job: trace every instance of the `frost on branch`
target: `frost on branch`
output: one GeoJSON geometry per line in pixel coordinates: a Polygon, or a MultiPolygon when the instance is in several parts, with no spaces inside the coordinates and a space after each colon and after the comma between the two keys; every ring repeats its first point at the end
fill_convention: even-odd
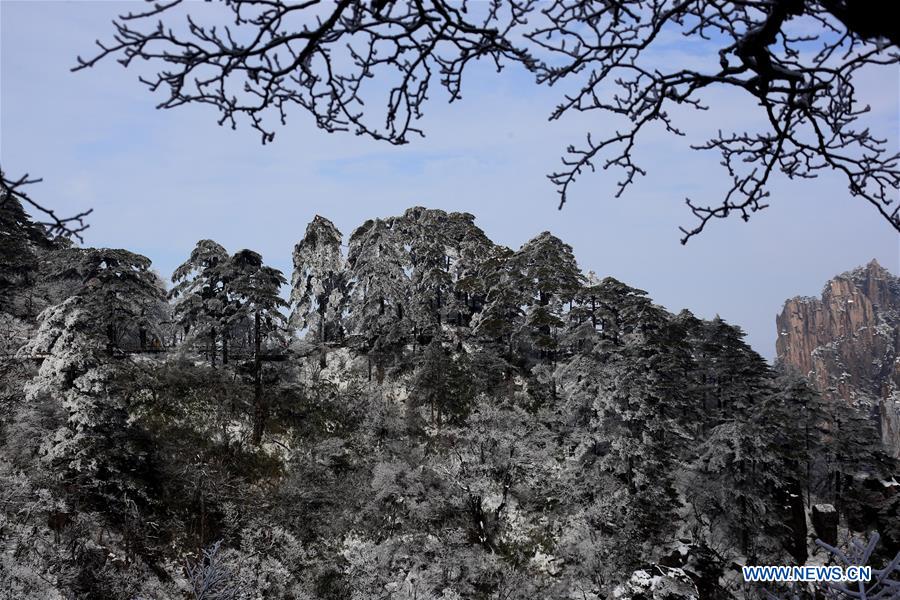
{"type": "Polygon", "coordinates": [[[186,562],[184,569],[188,579],[194,600],[241,600],[249,596],[238,576],[234,574],[231,567],[225,559],[221,540],[202,550],[202,555],[198,560],[186,562]]]}

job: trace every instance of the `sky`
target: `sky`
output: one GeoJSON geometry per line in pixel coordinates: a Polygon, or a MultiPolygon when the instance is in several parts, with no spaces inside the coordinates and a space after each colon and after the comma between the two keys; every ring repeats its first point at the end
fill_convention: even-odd
{"type": "MultiPolygon", "coordinates": [[[[742,98],[717,92],[708,95],[709,112],[678,111],[674,116],[688,135],[682,139],[651,129],[635,154],[647,173],[619,199],[614,198],[619,173],[603,170],[581,177],[563,210],[557,210],[558,196],[545,174],[558,168],[566,145],[580,143],[588,129],[598,134],[626,124],[609,116],[585,115],[550,123],[547,118],[560,98],[558,89],[538,88],[528,73],[510,68],[497,75],[489,65],[477,65],[464,85],[463,100],[449,104],[441,91],[433,91],[422,124],[428,137],[397,148],[349,134],[329,134],[317,129],[310,116],[295,110],[272,144],[261,145],[258,133],[245,126],[234,130],[216,125],[217,114],[202,106],[156,111],[157,99],[137,81],[137,72],[107,61],[90,70],[71,74],[76,55],[90,56],[95,38],[110,39],[112,17],[135,6],[111,1],[55,2],[0,0],[0,163],[9,177],[27,173],[44,179],[28,193],[65,215],[93,207],[84,245],[125,248],[148,256],[166,280],[199,239],[212,238],[232,251],[250,247],[290,277],[292,248],[316,213],[331,219],[346,236],[367,219],[400,214],[411,205],[470,212],[492,241],[516,248],[546,229],[572,245],[580,266],[647,291],[656,302],[675,312],[685,308],[706,319],[718,315],[743,328],[752,347],[770,360],[774,356],[775,318],[786,299],[799,295],[818,295],[828,278],[875,259],[894,273],[900,273],[900,237],[873,210],[848,194],[841,178],[828,173],[813,181],[793,182],[777,176],[771,187],[770,207],[745,223],[736,218],[712,222],[704,233],[682,247],[678,225],[694,225],[683,198],[718,203],[728,183],[715,154],[690,151],[689,144],[701,142],[720,129],[742,131],[760,123],[759,109],[742,98]]],[[[896,68],[863,73],[858,92],[873,108],[866,122],[897,151],[900,75],[896,68]]],[[[671,64],[697,63],[708,56],[708,46],[669,39],[658,60],[671,64]]]]}

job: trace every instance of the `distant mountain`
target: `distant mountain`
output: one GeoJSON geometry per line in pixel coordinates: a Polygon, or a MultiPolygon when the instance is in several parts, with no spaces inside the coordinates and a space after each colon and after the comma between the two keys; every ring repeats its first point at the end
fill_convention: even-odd
{"type": "Polygon", "coordinates": [[[825,285],[821,298],[799,297],[788,300],[776,321],[779,335],[775,345],[778,359],[807,377],[827,398],[872,405],[873,418],[877,418],[882,439],[895,456],[900,456],[900,279],[873,260],[867,265],[836,276],[825,285]]]}

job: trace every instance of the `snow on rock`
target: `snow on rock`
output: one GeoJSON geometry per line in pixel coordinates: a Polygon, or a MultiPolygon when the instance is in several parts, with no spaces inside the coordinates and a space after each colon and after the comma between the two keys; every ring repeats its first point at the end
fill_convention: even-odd
{"type": "Polygon", "coordinates": [[[699,600],[700,596],[697,587],[688,575],[681,569],[654,565],[647,568],[635,571],[627,582],[615,588],[612,597],[616,600],[699,600]]]}
{"type": "Polygon", "coordinates": [[[829,400],[850,402],[858,398],[866,398],[876,409],[882,440],[893,456],[900,457],[900,402],[891,400],[900,390],[900,297],[900,279],[879,265],[875,260],[867,265],[837,276],[827,283],[820,298],[796,298],[788,300],[776,320],[777,332],[776,349],[779,360],[809,378],[812,384],[829,400]]]}

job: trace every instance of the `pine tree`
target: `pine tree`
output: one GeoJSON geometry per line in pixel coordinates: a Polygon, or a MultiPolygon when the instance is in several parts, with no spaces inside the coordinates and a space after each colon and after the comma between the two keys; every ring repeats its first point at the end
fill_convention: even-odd
{"type": "Polygon", "coordinates": [[[516,349],[525,326],[525,314],[522,308],[527,300],[521,288],[519,275],[514,269],[512,260],[513,252],[506,247],[496,247],[481,265],[476,279],[480,284],[475,293],[484,296],[484,307],[474,317],[472,323],[473,332],[484,340],[499,347],[510,363],[516,362],[516,349]]]}
{"type": "Polygon", "coordinates": [[[600,331],[599,298],[601,282],[594,271],[589,271],[572,299],[571,306],[567,316],[564,343],[565,348],[570,352],[589,351],[596,340],[597,335],[600,331]]]}
{"type": "Polygon", "coordinates": [[[821,395],[810,387],[808,381],[791,372],[784,372],[777,366],[777,376],[773,382],[773,392],[767,399],[767,436],[771,441],[771,448],[776,452],[778,463],[773,465],[781,479],[782,503],[790,508],[790,516],[786,524],[791,536],[785,543],[798,563],[803,564],[807,558],[807,535],[806,516],[807,508],[812,505],[814,491],[821,467],[819,463],[826,452],[826,403],[821,395]]]}
{"type": "Polygon", "coordinates": [[[725,542],[750,559],[776,558],[780,557],[782,523],[785,517],[783,506],[785,495],[793,491],[791,484],[793,473],[783,470],[788,464],[775,448],[766,420],[772,416],[761,412],[749,418],[728,420],[713,428],[701,446],[699,456],[691,465],[697,476],[688,487],[688,495],[695,510],[705,522],[713,537],[710,543],[725,542]]]}
{"type": "Polygon", "coordinates": [[[33,318],[42,306],[35,306],[30,293],[38,275],[41,255],[54,248],[54,244],[43,227],[34,223],[28,215],[17,198],[3,190],[0,194],[0,238],[3,242],[0,246],[0,302],[3,312],[33,318]]]}
{"type": "Polygon", "coordinates": [[[676,521],[680,508],[676,487],[675,472],[684,447],[690,441],[680,422],[693,401],[690,388],[682,388],[680,378],[690,367],[690,354],[679,330],[671,326],[669,314],[645,301],[640,291],[617,284],[597,289],[597,324],[600,330],[589,350],[584,349],[573,356],[561,369],[562,392],[574,426],[590,434],[582,442],[584,462],[597,468],[597,487],[589,487],[582,502],[592,506],[590,519],[600,528],[600,538],[610,540],[599,545],[606,578],[614,578],[632,570],[644,562],[658,559],[662,550],[676,535],[670,523],[676,521]],[[615,310],[616,321],[610,320],[611,311],[615,310]]]}
{"type": "Polygon", "coordinates": [[[584,279],[584,284],[578,287],[572,298],[572,308],[566,316],[565,341],[572,351],[578,351],[590,353],[595,351],[594,344],[615,348],[621,346],[623,337],[632,333],[642,326],[654,323],[659,309],[654,306],[644,291],[627,285],[610,276],[600,280],[592,270],[584,279]]]}
{"type": "Polygon", "coordinates": [[[414,328],[413,337],[417,342],[420,337],[425,341],[434,337],[443,323],[448,303],[452,297],[453,282],[450,270],[450,258],[448,252],[452,244],[450,236],[452,232],[450,216],[443,211],[416,207],[406,211],[398,221],[399,233],[408,252],[410,287],[410,319],[414,328]]]}
{"type": "Polygon", "coordinates": [[[631,287],[611,277],[606,277],[597,285],[590,290],[591,300],[595,305],[596,318],[600,324],[600,339],[614,347],[621,344],[624,338],[639,330],[645,324],[650,325],[656,322],[652,319],[645,318],[645,313],[654,313],[656,310],[645,291],[631,287]]]}
{"type": "Polygon", "coordinates": [[[866,505],[864,486],[866,480],[889,480],[896,474],[897,462],[888,455],[881,441],[876,419],[868,402],[859,402],[856,406],[838,401],[833,401],[827,404],[826,413],[827,445],[823,454],[827,476],[825,492],[838,511],[855,521],[861,516],[866,505]]]}
{"type": "MultiPolygon", "coordinates": [[[[704,519],[711,534],[738,541],[736,549],[749,558],[778,558],[782,547],[784,524],[788,518],[785,507],[790,494],[799,491],[802,472],[796,452],[793,407],[775,392],[772,374],[764,360],[745,344],[742,331],[718,318],[704,324],[702,343],[714,404],[702,413],[710,412],[708,430],[690,467],[694,475],[687,492],[697,513],[704,519]]],[[[699,396],[709,391],[701,388],[699,396]]]]}
{"type": "Polygon", "coordinates": [[[455,359],[444,347],[438,337],[431,341],[422,354],[419,365],[413,380],[412,391],[414,395],[412,407],[428,406],[431,424],[440,427],[444,419],[458,425],[466,418],[474,396],[474,388],[464,358],[460,357],[455,359]]]}
{"type": "Polygon", "coordinates": [[[97,314],[91,328],[103,325],[106,353],[111,355],[121,350],[123,346],[129,344],[142,350],[147,349],[150,335],[160,336],[160,325],[166,311],[163,303],[165,296],[162,283],[156,273],[150,267],[152,262],[146,257],[122,249],[67,248],[53,252],[53,270],[47,274],[48,279],[59,282],[68,289],[66,297],[81,297],[83,301],[88,301],[89,310],[97,314]]]}
{"type": "Polygon", "coordinates": [[[785,417],[779,425],[782,429],[782,444],[785,453],[797,461],[800,478],[798,482],[806,499],[807,506],[811,505],[817,484],[817,480],[821,478],[818,472],[825,466],[820,463],[829,452],[828,431],[828,424],[830,409],[829,404],[822,395],[812,388],[807,380],[794,373],[779,371],[775,383],[776,393],[785,406],[785,417]]]}
{"type": "Polygon", "coordinates": [[[711,383],[714,405],[708,408],[715,419],[726,419],[738,412],[749,410],[759,395],[765,393],[766,381],[770,376],[770,370],[764,359],[749,347],[744,340],[745,334],[739,327],[728,324],[718,316],[711,321],[706,322],[702,348],[709,358],[708,375],[711,383]]]}
{"type": "Polygon", "coordinates": [[[717,353],[717,349],[710,339],[710,323],[697,318],[693,313],[685,309],[675,316],[674,321],[683,332],[685,337],[685,341],[689,344],[693,366],[688,378],[694,390],[697,404],[696,408],[698,417],[692,430],[696,436],[702,437],[705,433],[714,423],[718,392],[717,376],[714,367],[720,360],[717,353]]]}
{"type": "Polygon", "coordinates": [[[452,243],[450,254],[450,270],[454,284],[453,293],[447,312],[453,315],[455,324],[461,326],[468,326],[474,314],[482,308],[487,290],[482,288],[478,275],[482,265],[488,258],[496,247],[479,227],[474,224],[474,216],[467,213],[452,213],[449,230],[452,243]]]}
{"type": "Polygon", "coordinates": [[[532,347],[537,351],[540,358],[552,360],[555,355],[558,341],[557,331],[564,325],[563,317],[564,305],[572,300],[580,288],[583,277],[578,267],[570,246],[548,232],[544,232],[528,242],[512,257],[513,269],[519,279],[518,283],[527,295],[525,310],[528,335],[532,347]]]}
{"type": "MultiPolygon", "coordinates": [[[[204,239],[197,243],[189,258],[175,270],[171,280],[175,285],[168,294],[175,300],[174,306],[175,316],[185,333],[193,338],[208,337],[209,349],[208,355],[210,364],[215,365],[217,350],[217,341],[230,311],[229,301],[225,287],[225,280],[229,276],[230,258],[226,250],[220,245],[212,240],[204,239]]],[[[223,357],[227,362],[227,335],[223,347],[223,357]]]]}
{"type": "Polygon", "coordinates": [[[348,327],[354,335],[362,338],[369,358],[378,357],[402,347],[409,330],[408,319],[409,278],[406,271],[407,265],[402,239],[390,223],[380,220],[374,220],[366,223],[354,231],[350,239],[348,258],[352,288],[349,306],[348,327]]]}
{"type": "Polygon", "coordinates": [[[262,348],[264,339],[282,331],[286,320],[280,309],[289,307],[287,303],[279,296],[280,288],[287,282],[282,273],[277,269],[264,265],[260,254],[246,249],[235,253],[230,262],[235,276],[228,282],[226,291],[233,301],[237,302],[242,312],[253,319],[253,343],[254,405],[252,439],[252,444],[259,445],[263,436],[268,410],[262,388],[262,348]]]}
{"type": "Polygon", "coordinates": [[[60,403],[66,413],[68,423],[43,443],[44,459],[61,473],[74,490],[95,500],[120,501],[127,495],[132,499],[140,492],[131,484],[146,459],[136,447],[138,436],[131,430],[124,397],[114,386],[115,374],[129,364],[114,357],[123,339],[139,339],[141,328],[154,332],[159,325],[158,319],[164,312],[165,293],[147,258],[124,250],[90,249],[66,249],[69,281],[74,286],[68,298],[42,311],[38,318],[39,327],[34,337],[20,352],[23,356],[35,355],[43,357],[38,374],[26,387],[27,398],[48,397],[60,403]]]}

